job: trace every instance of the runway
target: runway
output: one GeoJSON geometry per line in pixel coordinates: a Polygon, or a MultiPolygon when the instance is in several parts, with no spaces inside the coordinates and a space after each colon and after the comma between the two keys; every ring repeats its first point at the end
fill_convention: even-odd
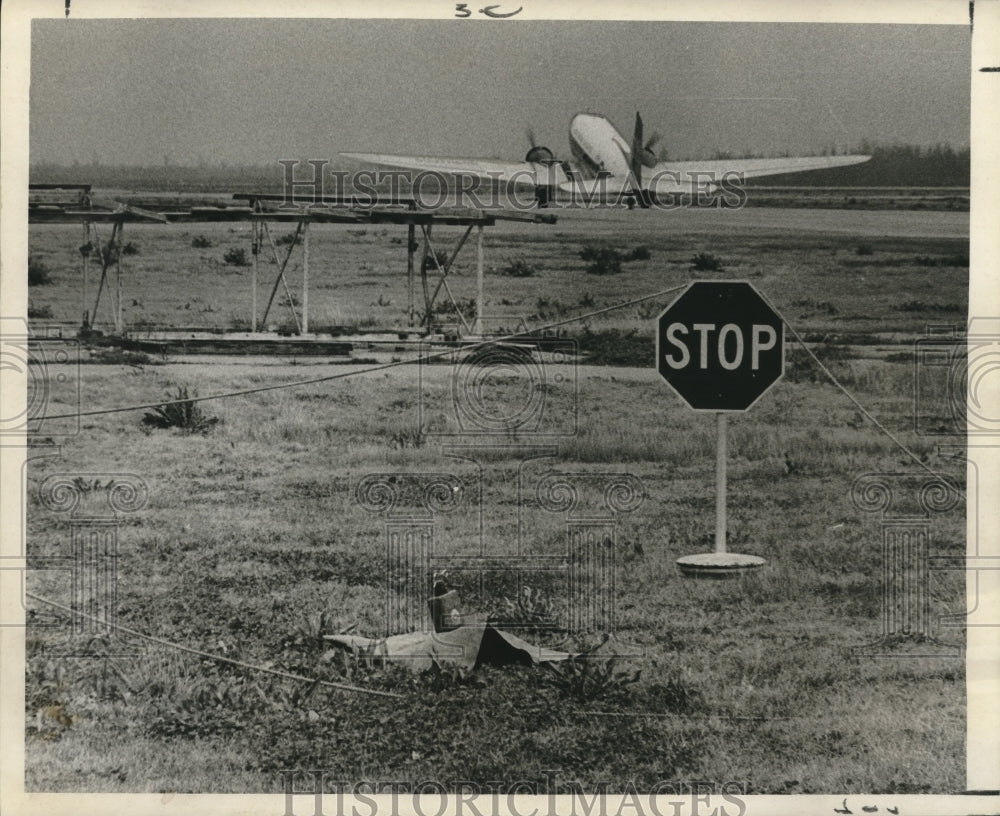
{"type": "MultiPolygon", "coordinates": [[[[622,238],[648,235],[651,227],[681,234],[710,234],[731,235],[735,233],[787,232],[879,237],[922,238],[968,238],[970,230],[970,214],[966,212],[895,210],[861,210],[747,207],[742,209],[613,210],[609,209],[580,210],[552,208],[551,212],[559,217],[556,231],[569,229],[600,233],[609,231],[622,238]]],[[[518,225],[502,225],[499,230],[524,230],[518,225]]]]}

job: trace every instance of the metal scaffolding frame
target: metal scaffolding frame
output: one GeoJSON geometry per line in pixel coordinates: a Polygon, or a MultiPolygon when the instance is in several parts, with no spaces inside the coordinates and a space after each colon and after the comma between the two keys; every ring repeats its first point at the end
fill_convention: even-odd
{"type": "Polygon", "coordinates": [[[426,333],[432,332],[435,306],[443,289],[465,334],[477,335],[483,332],[484,290],[484,227],[493,226],[499,219],[554,224],[555,217],[548,214],[464,210],[420,211],[412,200],[401,201],[394,207],[351,207],[342,202],[305,203],[295,207],[284,206],[284,197],[271,194],[235,194],[233,199],[247,203],[232,207],[191,207],[183,212],[159,213],[115,201],[100,203],[108,209],[96,209],[89,185],[40,185],[32,190],[29,222],[81,222],[83,227],[81,298],[82,324],[85,331],[95,326],[105,289],[115,333],[122,335],[125,331],[123,308],[124,286],[122,264],[124,226],[126,221],[154,221],[161,222],[201,220],[251,221],[251,282],[250,327],[253,334],[266,322],[280,287],[300,336],[309,335],[310,224],[315,222],[354,224],[395,224],[407,226],[407,317],[409,329],[417,326],[416,296],[416,255],[421,251],[420,282],[423,298],[423,314],[418,323],[426,333]],[[455,261],[475,228],[476,234],[476,316],[471,323],[462,312],[447,279],[455,261]],[[277,269],[262,316],[258,321],[261,254],[267,249],[277,269]],[[432,236],[434,226],[465,226],[464,231],[444,258],[438,255],[432,236]],[[302,283],[299,310],[286,275],[297,246],[302,246],[302,283]],[[295,222],[295,234],[282,258],[268,222],[295,222]],[[92,310],[88,310],[91,256],[99,260],[101,272],[92,310]],[[111,223],[111,233],[106,243],[102,243],[98,223],[111,223]]]}

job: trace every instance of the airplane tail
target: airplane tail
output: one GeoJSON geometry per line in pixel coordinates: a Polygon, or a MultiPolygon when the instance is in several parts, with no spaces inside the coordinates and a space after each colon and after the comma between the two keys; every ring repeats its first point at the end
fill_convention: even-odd
{"type": "Polygon", "coordinates": [[[633,136],[630,154],[630,169],[634,178],[634,183],[641,188],[643,157],[643,123],[640,115],[637,111],[636,116],[633,136]]]}
{"type": "MultiPolygon", "coordinates": [[[[647,164],[646,155],[647,150],[651,155],[651,151],[644,142],[643,123],[640,115],[637,111],[629,159],[630,176],[628,183],[633,189],[638,203],[644,208],[649,206],[649,201],[642,183],[642,167],[647,164]]],[[[634,205],[630,204],[630,208],[634,205]]]]}

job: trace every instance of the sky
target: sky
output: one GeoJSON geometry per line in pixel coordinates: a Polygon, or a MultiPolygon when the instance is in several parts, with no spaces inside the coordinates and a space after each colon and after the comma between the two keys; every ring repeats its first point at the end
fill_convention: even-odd
{"type": "Polygon", "coordinates": [[[30,162],[126,164],[267,164],[283,158],[334,159],[338,150],[523,159],[529,129],[561,158],[569,155],[567,128],[573,113],[588,110],[605,114],[629,137],[636,110],[673,159],[705,157],[714,152],[806,155],[855,147],[860,142],[969,145],[970,32],[968,26],[624,22],[485,22],[409,20],[52,20],[35,20],[31,41],[30,162]]]}

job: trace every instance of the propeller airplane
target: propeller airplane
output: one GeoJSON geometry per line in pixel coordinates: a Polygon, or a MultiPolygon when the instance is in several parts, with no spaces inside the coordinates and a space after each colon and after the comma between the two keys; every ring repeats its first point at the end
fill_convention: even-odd
{"type": "Polygon", "coordinates": [[[528,130],[529,150],[522,162],[489,159],[436,157],[367,153],[340,153],[342,157],[361,164],[478,179],[484,182],[534,188],[534,201],[541,207],[550,205],[559,193],[568,193],[590,204],[623,203],[645,207],[662,201],[664,196],[711,194],[729,181],[742,183],[745,178],[801,172],[862,163],[871,158],[863,155],[727,159],[676,162],[658,161],[653,149],[661,138],[658,133],[645,140],[642,117],[637,112],[631,143],[624,138],[606,116],[583,112],[573,117],[568,131],[573,161],[558,159],[550,149],[537,143],[533,132],[528,130]]]}

